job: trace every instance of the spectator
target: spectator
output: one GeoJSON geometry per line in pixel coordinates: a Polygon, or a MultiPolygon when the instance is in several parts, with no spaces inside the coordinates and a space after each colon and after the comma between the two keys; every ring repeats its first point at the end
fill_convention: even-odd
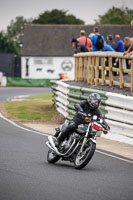
{"type": "MultiPolygon", "coordinates": [[[[104,37],[100,35],[98,28],[99,27],[94,27],[93,30],[94,34],[91,38],[92,44],[93,44],[92,51],[102,51],[104,47],[104,37]]],[[[101,66],[101,57],[99,57],[99,66],[101,66]]],[[[99,70],[99,78],[101,78],[101,70],[99,70]]]]}
{"type": "MultiPolygon", "coordinates": [[[[133,53],[133,44],[132,40],[128,48],[124,53],[123,55],[125,55],[129,53],[130,53],[131,56],[133,53]]],[[[133,19],[131,22],[131,29],[133,29],[133,19]]]]}
{"type": "Polygon", "coordinates": [[[125,50],[127,51],[129,49],[129,46],[131,48],[130,50],[133,50],[133,45],[132,44],[133,43],[133,40],[130,37],[126,37],[124,38],[124,46],[125,46],[125,50]],[[130,46],[131,46],[131,47],[130,46]]]}
{"type": "Polygon", "coordinates": [[[107,35],[107,36],[106,40],[107,38],[106,43],[112,47],[114,50],[115,48],[115,42],[113,40],[113,36],[111,35],[107,35]]]}
{"type": "Polygon", "coordinates": [[[77,42],[78,41],[82,44],[87,47],[90,52],[92,49],[92,43],[90,39],[85,36],[86,34],[84,30],[81,30],[80,32],[80,36],[81,37],[77,38],[77,42]]]}
{"type": "Polygon", "coordinates": [[[104,37],[100,35],[98,28],[99,27],[94,27],[93,30],[94,34],[91,38],[92,44],[93,44],[92,51],[102,51],[104,46],[104,37]]]}
{"type": "MultiPolygon", "coordinates": [[[[125,49],[126,51],[124,53],[125,56],[128,52],[132,52],[133,50],[133,40],[129,37],[125,37],[124,40],[125,49]]],[[[132,62],[128,59],[126,59],[126,68],[129,69],[130,69],[130,65],[131,63],[129,62],[132,62]]]]}
{"type": "Polygon", "coordinates": [[[72,38],[72,45],[75,49],[75,53],[86,52],[88,52],[89,51],[86,46],[85,46],[78,41],[78,40],[74,38],[73,40],[72,38]]]}
{"type": "Polygon", "coordinates": [[[112,47],[111,45],[106,43],[105,45],[104,43],[104,47],[103,51],[110,51],[115,52],[115,51],[112,47]]]}
{"type": "Polygon", "coordinates": [[[115,47],[115,51],[120,52],[124,52],[125,50],[124,44],[122,40],[120,39],[120,35],[115,35],[116,42],[115,47]]]}
{"type": "Polygon", "coordinates": [[[96,35],[94,33],[90,33],[88,36],[91,41],[92,36],[96,35]]]}

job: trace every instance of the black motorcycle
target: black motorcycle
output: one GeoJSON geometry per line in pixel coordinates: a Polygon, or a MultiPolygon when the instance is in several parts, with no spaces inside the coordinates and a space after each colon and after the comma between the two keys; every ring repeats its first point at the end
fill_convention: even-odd
{"type": "Polygon", "coordinates": [[[89,162],[94,154],[96,147],[96,138],[97,134],[99,131],[103,131],[104,135],[108,133],[107,127],[107,123],[105,126],[105,120],[101,119],[97,119],[97,116],[89,117],[91,116],[86,116],[85,119],[85,123],[78,126],[77,130],[76,130],[65,139],[58,148],[55,145],[56,138],[57,138],[61,131],[65,129],[68,124],[66,123],[65,123],[58,128],[56,132],[55,136],[48,136],[48,140],[46,143],[47,147],[49,148],[47,156],[47,161],[50,163],[56,163],[60,158],[65,161],[69,161],[74,163],[74,167],[77,169],[81,169],[85,167],[89,162]]]}

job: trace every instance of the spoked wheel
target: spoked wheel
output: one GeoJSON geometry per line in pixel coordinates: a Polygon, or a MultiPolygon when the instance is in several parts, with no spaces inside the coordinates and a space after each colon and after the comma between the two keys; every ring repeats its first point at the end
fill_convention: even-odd
{"type": "Polygon", "coordinates": [[[77,169],[81,169],[86,166],[91,159],[94,153],[96,148],[96,144],[94,143],[90,140],[89,140],[84,148],[82,153],[80,152],[80,148],[75,158],[74,163],[74,167],[77,169]]]}
{"type": "Polygon", "coordinates": [[[48,149],[47,160],[49,163],[55,163],[61,158],[58,156],[53,152],[49,150],[48,149]]]}

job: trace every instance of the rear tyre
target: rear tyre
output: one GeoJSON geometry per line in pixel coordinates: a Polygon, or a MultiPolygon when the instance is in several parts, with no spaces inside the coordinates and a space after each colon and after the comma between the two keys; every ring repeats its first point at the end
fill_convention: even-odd
{"type": "Polygon", "coordinates": [[[87,142],[87,147],[83,149],[82,155],[80,152],[80,148],[76,156],[75,155],[74,166],[76,169],[81,169],[83,168],[88,164],[92,157],[94,153],[96,148],[96,144],[94,143],[90,140],[87,142]]]}
{"type": "Polygon", "coordinates": [[[49,163],[56,163],[60,158],[60,157],[56,155],[56,154],[49,150],[48,149],[47,160],[49,163]]]}

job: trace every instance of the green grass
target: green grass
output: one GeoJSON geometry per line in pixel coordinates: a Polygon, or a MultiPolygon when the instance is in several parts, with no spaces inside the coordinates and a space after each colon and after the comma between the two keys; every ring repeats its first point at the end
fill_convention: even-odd
{"type": "Polygon", "coordinates": [[[55,116],[57,113],[57,112],[53,105],[52,98],[52,93],[48,94],[40,95],[38,95],[24,98],[24,101],[8,102],[5,103],[5,107],[6,111],[10,117],[11,117],[17,120],[26,121],[34,121],[32,120],[41,121],[46,121],[51,120],[51,118],[55,116]]]}

